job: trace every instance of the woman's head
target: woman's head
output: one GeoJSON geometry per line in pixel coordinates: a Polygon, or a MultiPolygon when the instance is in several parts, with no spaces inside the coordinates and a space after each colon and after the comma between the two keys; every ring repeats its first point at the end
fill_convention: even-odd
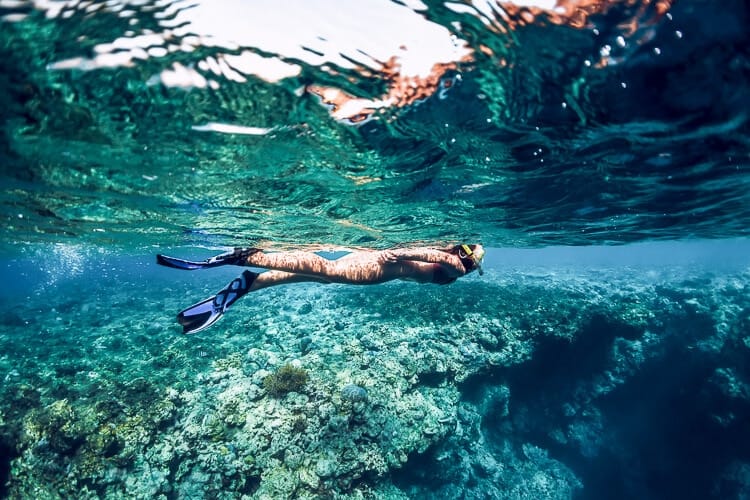
{"type": "Polygon", "coordinates": [[[480,275],[483,275],[482,263],[485,253],[483,246],[479,244],[470,245],[464,244],[454,246],[451,250],[451,252],[459,257],[467,273],[477,269],[480,275]]]}

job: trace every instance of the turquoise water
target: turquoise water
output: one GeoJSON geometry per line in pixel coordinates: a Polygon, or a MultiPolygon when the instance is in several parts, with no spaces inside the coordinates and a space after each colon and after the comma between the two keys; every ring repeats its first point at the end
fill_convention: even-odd
{"type": "Polygon", "coordinates": [[[747,8],[743,2],[602,2],[572,10],[490,4],[379,1],[264,3],[227,1],[0,1],[0,218],[0,301],[0,498],[746,498],[750,493],[750,290],[748,100],[747,8]],[[209,330],[185,337],[175,319],[176,312],[217,292],[240,273],[231,267],[187,273],[156,266],[155,253],[202,259],[237,245],[318,250],[333,258],[341,249],[444,244],[479,241],[489,248],[482,278],[474,273],[446,286],[398,282],[369,287],[299,283],[247,295],[209,330]],[[291,366],[306,371],[307,382],[277,393],[267,380],[291,366]]]}

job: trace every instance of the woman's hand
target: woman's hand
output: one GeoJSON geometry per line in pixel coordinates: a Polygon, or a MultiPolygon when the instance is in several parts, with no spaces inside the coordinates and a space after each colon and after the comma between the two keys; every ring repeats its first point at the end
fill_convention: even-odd
{"type": "Polygon", "coordinates": [[[398,263],[399,259],[395,252],[391,250],[386,250],[382,251],[381,250],[378,260],[380,264],[387,264],[398,263]]]}

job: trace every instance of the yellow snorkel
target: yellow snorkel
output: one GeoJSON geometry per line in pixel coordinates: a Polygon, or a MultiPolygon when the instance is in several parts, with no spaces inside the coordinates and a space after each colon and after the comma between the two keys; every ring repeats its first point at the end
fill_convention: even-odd
{"type": "Polygon", "coordinates": [[[466,255],[467,257],[471,258],[475,265],[481,277],[484,273],[481,263],[484,256],[484,252],[485,251],[481,250],[477,252],[472,251],[470,247],[466,244],[462,244],[461,247],[466,255]]]}

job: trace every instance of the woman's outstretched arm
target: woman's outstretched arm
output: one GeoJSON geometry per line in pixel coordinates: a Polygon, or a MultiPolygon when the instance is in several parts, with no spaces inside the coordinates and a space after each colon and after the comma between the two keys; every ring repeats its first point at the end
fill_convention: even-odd
{"type": "Polygon", "coordinates": [[[461,275],[465,274],[466,270],[458,257],[454,255],[441,250],[430,248],[422,247],[420,248],[407,248],[387,250],[382,253],[383,257],[386,262],[396,262],[406,260],[438,264],[446,267],[461,275]]]}

